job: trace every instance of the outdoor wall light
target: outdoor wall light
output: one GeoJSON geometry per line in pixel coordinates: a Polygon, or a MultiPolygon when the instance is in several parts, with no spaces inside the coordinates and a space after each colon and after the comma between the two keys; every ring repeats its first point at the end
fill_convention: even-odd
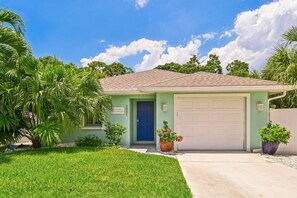
{"type": "Polygon", "coordinates": [[[162,110],[163,112],[167,112],[168,110],[168,106],[165,102],[162,106],[162,110]]]}
{"type": "Polygon", "coordinates": [[[263,111],[264,107],[264,104],[262,102],[258,101],[257,104],[257,110],[259,111],[263,111]]]}

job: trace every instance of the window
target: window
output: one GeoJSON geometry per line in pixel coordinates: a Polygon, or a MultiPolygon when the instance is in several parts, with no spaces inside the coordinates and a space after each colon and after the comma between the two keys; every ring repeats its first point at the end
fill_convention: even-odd
{"type": "Polygon", "coordinates": [[[92,117],[84,117],[84,127],[82,128],[87,129],[100,129],[104,128],[104,125],[102,121],[99,121],[99,120],[92,117]]]}

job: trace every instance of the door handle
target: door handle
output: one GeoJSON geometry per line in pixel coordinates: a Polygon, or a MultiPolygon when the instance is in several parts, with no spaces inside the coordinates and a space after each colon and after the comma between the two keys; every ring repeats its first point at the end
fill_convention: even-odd
{"type": "Polygon", "coordinates": [[[139,125],[139,119],[137,119],[137,125],[139,125]]]}

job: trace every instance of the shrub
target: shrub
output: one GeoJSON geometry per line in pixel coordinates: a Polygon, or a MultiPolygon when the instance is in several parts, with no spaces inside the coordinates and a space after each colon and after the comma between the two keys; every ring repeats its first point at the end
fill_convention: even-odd
{"type": "Polygon", "coordinates": [[[126,133],[126,128],[122,125],[118,123],[114,124],[107,122],[107,125],[105,130],[106,134],[106,138],[108,139],[110,144],[114,145],[118,145],[120,143],[122,135],[125,133],[126,133]]]}
{"type": "Polygon", "coordinates": [[[0,153],[5,151],[7,147],[5,146],[1,146],[0,144],[0,153]]]}
{"type": "Polygon", "coordinates": [[[274,142],[287,144],[289,139],[291,136],[291,132],[287,130],[286,129],[286,128],[281,126],[278,124],[276,124],[268,123],[266,127],[262,128],[259,133],[262,139],[262,142],[274,142]]]}
{"type": "Polygon", "coordinates": [[[75,144],[78,146],[83,146],[98,147],[102,147],[103,145],[103,141],[101,139],[94,135],[86,135],[88,136],[80,137],[76,140],[75,139],[75,144]]]}

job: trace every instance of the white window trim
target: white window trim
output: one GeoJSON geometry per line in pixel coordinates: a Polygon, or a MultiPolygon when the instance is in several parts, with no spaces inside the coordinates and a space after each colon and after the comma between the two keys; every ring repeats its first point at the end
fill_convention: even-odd
{"type": "Polygon", "coordinates": [[[106,129],[106,126],[104,124],[101,126],[97,125],[99,126],[85,126],[85,122],[83,118],[83,125],[82,130],[102,130],[106,129]]]}

